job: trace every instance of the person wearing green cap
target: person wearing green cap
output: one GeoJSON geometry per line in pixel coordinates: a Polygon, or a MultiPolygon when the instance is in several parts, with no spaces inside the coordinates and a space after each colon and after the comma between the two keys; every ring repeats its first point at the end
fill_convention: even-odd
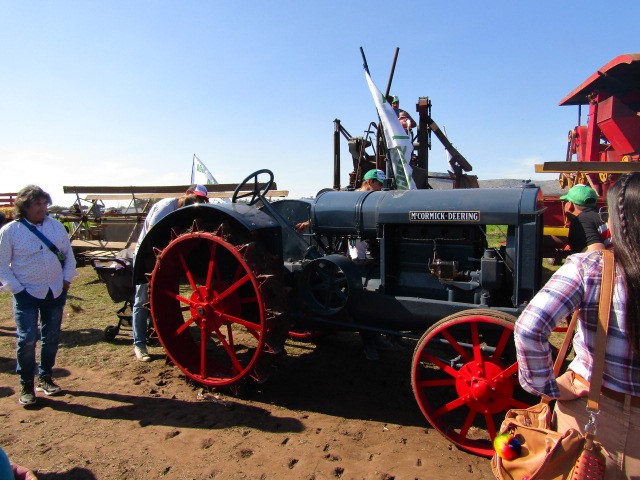
{"type": "MultiPolygon", "coordinates": [[[[384,182],[386,178],[385,172],[379,169],[371,169],[365,173],[361,186],[358,191],[378,191],[382,190],[384,182]]],[[[352,260],[359,261],[363,261],[367,259],[367,251],[371,251],[370,248],[369,241],[360,239],[351,239],[348,243],[349,255],[352,260]]]]}
{"type": "MultiPolygon", "coordinates": [[[[379,245],[375,239],[365,240],[357,238],[349,240],[348,245],[348,250],[349,256],[352,260],[361,262],[371,258],[378,258],[379,245]]],[[[365,356],[368,360],[375,361],[379,360],[378,348],[386,350],[393,348],[392,342],[384,336],[373,332],[365,331],[361,331],[360,334],[363,344],[365,356]]],[[[386,178],[385,172],[379,169],[371,169],[365,173],[361,187],[358,189],[361,191],[380,191],[383,187],[384,182],[386,178]]]]}
{"type": "Polygon", "coordinates": [[[564,212],[570,219],[568,239],[569,246],[572,253],[585,252],[604,249],[605,247],[601,235],[605,224],[601,219],[596,207],[598,196],[597,192],[591,187],[583,184],[579,184],[573,186],[566,194],[560,197],[560,200],[564,201],[564,212]]]}
{"type": "MultiPolygon", "coordinates": [[[[357,190],[362,191],[380,191],[386,178],[385,172],[379,169],[372,169],[367,171],[363,177],[361,187],[357,190]]],[[[350,249],[350,257],[354,260],[364,260],[366,255],[367,246],[366,241],[359,240],[355,240],[358,244],[358,249],[351,252],[351,246],[350,249]]],[[[310,226],[310,221],[308,220],[296,224],[294,228],[297,232],[301,233],[307,231],[310,226]]]]}
{"type": "MultiPolygon", "coordinates": [[[[373,258],[378,258],[378,251],[379,247],[375,239],[367,240],[357,238],[353,238],[348,240],[348,255],[350,259],[356,262],[365,262],[373,258]]],[[[377,333],[366,331],[360,331],[360,335],[363,343],[365,357],[369,360],[375,361],[379,360],[378,348],[385,349],[389,349],[393,347],[393,343],[385,337],[377,333]]],[[[382,190],[386,176],[385,172],[379,169],[371,169],[364,174],[361,186],[357,191],[378,191],[382,190]]],[[[294,226],[295,230],[300,233],[306,231],[310,226],[310,220],[298,223],[294,226]]]]}
{"type": "Polygon", "coordinates": [[[358,189],[361,191],[378,191],[382,189],[384,181],[386,178],[385,172],[379,169],[371,169],[365,173],[361,187],[358,189]]]}
{"type": "Polygon", "coordinates": [[[393,96],[391,102],[392,107],[394,111],[398,117],[402,125],[405,130],[409,131],[417,125],[415,121],[408,112],[404,110],[399,108],[399,99],[397,96],[393,96]]]}

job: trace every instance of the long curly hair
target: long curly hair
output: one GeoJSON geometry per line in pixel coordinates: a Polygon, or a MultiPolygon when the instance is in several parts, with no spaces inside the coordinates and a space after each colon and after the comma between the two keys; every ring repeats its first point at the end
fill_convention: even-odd
{"type": "Polygon", "coordinates": [[[614,246],[617,266],[623,270],[626,283],[626,318],[630,341],[636,353],[640,353],[640,220],[638,214],[640,210],[640,173],[623,174],[608,191],[607,198],[612,241],[614,246]]]}
{"type": "Polygon", "coordinates": [[[43,198],[47,200],[48,205],[52,204],[51,196],[41,188],[35,185],[28,185],[19,191],[14,202],[14,215],[17,220],[19,220],[26,217],[26,209],[31,206],[32,202],[43,198]]]}

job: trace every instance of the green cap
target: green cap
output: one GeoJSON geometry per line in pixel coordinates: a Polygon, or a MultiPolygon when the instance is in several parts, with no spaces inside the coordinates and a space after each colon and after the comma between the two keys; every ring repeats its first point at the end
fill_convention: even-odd
{"type": "Polygon", "coordinates": [[[373,169],[366,172],[366,173],[363,178],[364,182],[365,181],[373,179],[378,181],[381,183],[383,183],[386,177],[385,173],[382,170],[378,169],[373,169]]]}
{"type": "Polygon", "coordinates": [[[394,103],[399,103],[399,97],[397,96],[393,96],[391,103],[393,104],[394,103]]]}
{"type": "Polygon", "coordinates": [[[569,201],[579,206],[595,206],[598,198],[598,194],[596,192],[592,187],[582,184],[578,184],[573,186],[568,192],[568,193],[560,197],[560,200],[569,201]]]}

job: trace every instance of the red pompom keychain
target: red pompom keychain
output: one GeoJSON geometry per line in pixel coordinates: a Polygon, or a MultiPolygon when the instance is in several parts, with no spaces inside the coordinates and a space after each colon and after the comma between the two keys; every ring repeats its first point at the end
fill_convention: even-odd
{"type": "Polygon", "coordinates": [[[505,433],[495,436],[493,446],[498,456],[506,460],[512,460],[519,457],[522,451],[522,447],[520,441],[515,436],[510,433],[505,433]]]}

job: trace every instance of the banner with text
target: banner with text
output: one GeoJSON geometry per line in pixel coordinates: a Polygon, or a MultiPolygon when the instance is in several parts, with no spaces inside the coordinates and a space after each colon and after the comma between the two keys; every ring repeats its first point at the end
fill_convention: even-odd
{"type": "Polygon", "coordinates": [[[402,126],[397,116],[392,107],[373,82],[368,72],[365,69],[365,76],[377,110],[381,120],[385,136],[385,140],[398,190],[416,189],[415,183],[412,177],[412,168],[409,163],[413,148],[410,136],[402,126]]]}
{"type": "Polygon", "coordinates": [[[192,171],[191,180],[191,184],[200,184],[204,185],[211,184],[218,184],[218,182],[211,173],[201,160],[194,154],[193,159],[192,171]]]}

